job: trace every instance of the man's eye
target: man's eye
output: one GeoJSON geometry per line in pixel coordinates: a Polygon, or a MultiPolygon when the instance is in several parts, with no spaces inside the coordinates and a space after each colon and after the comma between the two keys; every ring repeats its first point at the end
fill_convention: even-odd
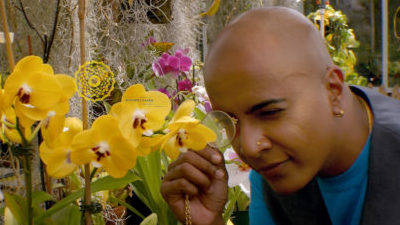
{"type": "Polygon", "coordinates": [[[267,110],[259,112],[259,116],[265,117],[266,116],[274,116],[283,111],[283,109],[270,109],[268,110],[267,110]]]}

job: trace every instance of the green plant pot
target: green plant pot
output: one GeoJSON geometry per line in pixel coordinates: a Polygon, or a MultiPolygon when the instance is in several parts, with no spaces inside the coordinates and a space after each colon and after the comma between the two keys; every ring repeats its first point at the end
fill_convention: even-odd
{"type": "Polygon", "coordinates": [[[248,211],[235,211],[232,213],[231,220],[235,225],[248,225],[249,223],[249,215],[248,211]]]}

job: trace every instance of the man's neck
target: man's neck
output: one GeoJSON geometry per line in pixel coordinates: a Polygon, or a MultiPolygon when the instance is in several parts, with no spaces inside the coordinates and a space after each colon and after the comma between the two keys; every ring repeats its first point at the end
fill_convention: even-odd
{"type": "Polygon", "coordinates": [[[369,124],[373,125],[371,120],[369,123],[368,110],[368,105],[363,103],[361,98],[349,91],[345,97],[348,101],[345,104],[345,114],[338,123],[338,126],[336,142],[332,151],[331,159],[326,167],[321,173],[322,176],[335,176],[341,174],[351,167],[363,149],[368,139],[369,133],[371,128],[369,124]]]}

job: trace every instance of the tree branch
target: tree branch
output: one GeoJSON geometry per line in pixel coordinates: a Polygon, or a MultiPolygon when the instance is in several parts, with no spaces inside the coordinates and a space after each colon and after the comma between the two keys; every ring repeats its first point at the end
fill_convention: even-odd
{"type": "Polygon", "coordinates": [[[22,0],[18,0],[20,6],[21,7],[16,9],[18,9],[22,12],[25,19],[29,27],[35,31],[37,35],[40,39],[42,43],[43,44],[44,44],[44,40],[43,38],[38,31],[33,25],[30,21],[26,13],[25,9],[23,5],[22,0]]]}
{"type": "Polygon", "coordinates": [[[57,28],[58,23],[58,19],[60,10],[60,0],[57,0],[57,4],[56,8],[54,21],[51,35],[47,45],[45,48],[44,56],[45,54],[45,56],[43,60],[45,64],[47,62],[50,56],[50,52],[55,36],[57,28]]]}

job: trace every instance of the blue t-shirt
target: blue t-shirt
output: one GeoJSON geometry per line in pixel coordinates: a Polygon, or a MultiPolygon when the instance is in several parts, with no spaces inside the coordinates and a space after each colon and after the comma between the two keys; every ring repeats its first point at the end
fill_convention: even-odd
{"type": "MultiPolygon", "coordinates": [[[[370,137],[369,137],[361,153],[351,167],[343,173],[337,176],[325,178],[317,178],[318,184],[333,225],[359,225],[367,186],[368,159],[370,146],[370,137]]],[[[263,193],[263,177],[254,171],[251,171],[249,176],[251,184],[251,199],[249,211],[250,225],[275,225],[271,215],[264,200],[263,193]]]]}

